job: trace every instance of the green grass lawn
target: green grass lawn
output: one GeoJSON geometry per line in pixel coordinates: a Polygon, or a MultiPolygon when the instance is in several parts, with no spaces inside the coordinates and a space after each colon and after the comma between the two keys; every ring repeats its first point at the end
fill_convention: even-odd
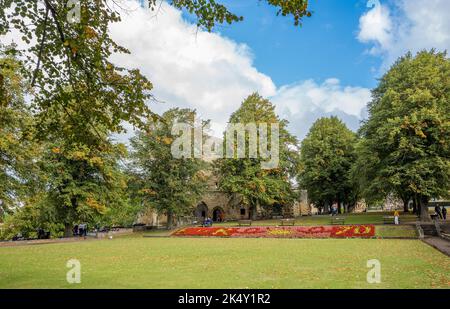
{"type": "Polygon", "coordinates": [[[105,240],[12,247],[0,247],[0,288],[450,288],[450,259],[444,255],[418,240],[356,239],[224,239],[202,238],[144,238],[140,235],[105,240]],[[82,284],[69,285],[66,281],[66,262],[73,258],[80,260],[82,269],[82,284]],[[368,259],[377,259],[381,262],[382,284],[368,284],[366,280],[368,259]]]}

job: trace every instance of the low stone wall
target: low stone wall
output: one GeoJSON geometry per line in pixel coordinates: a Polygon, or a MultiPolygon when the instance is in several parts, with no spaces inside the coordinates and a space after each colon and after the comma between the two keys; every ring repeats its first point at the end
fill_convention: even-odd
{"type": "Polygon", "coordinates": [[[116,231],[102,232],[96,233],[96,235],[95,237],[99,239],[106,238],[110,236],[114,236],[121,235],[129,234],[133,233],[133,229],[131,228],[123,228],[125,229],[120,229],[116,231]]]}

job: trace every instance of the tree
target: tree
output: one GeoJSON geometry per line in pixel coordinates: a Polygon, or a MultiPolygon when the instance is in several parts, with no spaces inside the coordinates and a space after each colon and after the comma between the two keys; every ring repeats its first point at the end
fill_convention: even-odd
{"type": "Polygon", "coordinates": [[[18,207],[25,197],[30,195],[34,187],[34,176],[36,171],[33,161],[39,152],[39,146],[32,140],[32,129],[33,121],[31,112],[25,103],[25,98],[27,86],[21,74],[21,64],[14,57],[6,56],[1,52],[0,55],[0,219],[4,213],[9,212],[18,207]]]}
{"type": "Polygon", "coordinates": [[[371,153],[373,158],[368,167],[372,171],[368,176],[374,180],[374,185],[384,193],[392,192],[398,195],[405,194],[413,197],[420,209],[421,220],[428,221],[429,217],[427,204],[431,198],[448,197],[450,187],[450,152],[449,148],[450,132],[450,62],[444,53],[440,53],[432,50],[419,52],[415,57],[410,53],[400,58],[381,79],[377,88],[373,89],[372,100],[369,105],[369,118],[361,128],[361,134],[364,139],[362,146],[365,152],[371,153]]]}
{"type": "Polygon", "coordinates": [[[351,176],[351,169],[356,159],[355,146],[357,139],[356,134],[349,130],[343,122],[335,116],[328,118],[321,118],[314,123],[305,139],[302,142],[300,152],[301,169],[298,178],[299,186],[308,191],[308,196],[317,207],[322,208],[327,206],[331,206],[335,201],[339,205],[344,204],[346,208],[355,204],[357,200],[357,192],[354,188],[351,176]]]}
{"type": "Polygon", "coordinates": [[[104,137],[100,139],[96,133],[85,131],[85,137],[81,140],[78,134],[73,136],[73,139],[68,139],[66,135],[71,129],[71,123],[61,115],[61,136],[53,135],[53,142],[47,142],[43,159],[39,162],[41,169],[44,173],[47,192],[46,198],[48,203],[54,206],[57,211],[57,220],[65,224],[65,236],[70,235],[73,224],[80,221],[92,223],[100,221],[98,217],[107,214],[111,209],[124,207],[126,202],[126,192],[127,184],[126,179],[119,165],[120,160],[126,156],[126,147],[122,144],[114,144],[106,136],[104,132],[100,133],[104,137]]]}
{"type": "Polygon", "coordinates": [[[409,203],[413,196],[413,194],[403,182],[395,186],[385,181],[381,178],[377,177],[377,164],[379,163],[379,159],[376,154],[372,152],[367,146],[367,140],[364,138],[360,138],[356,147],[357,159],[351,170],[351,177],[356,188],[358,188],[360,196],[364,199],[367,204],[377,204],[384,203],[387,197],[392,196],[401,200],[403,203],[404,212],[409,212],[409,203]]]}
{"type": "Polygon", "coordinates": [[[140,197],[144,208],[149,207],[155,209],[158,213],[167,215],[167,226],[170,230],[173,225],[175,216],[191,215],[194,204],[201,196],[206,188],[206,175],[204,171],[207,166],[201,159],[191,158],[175,158],[172,154],[172,144],[178,136],[171,133],[174,123],[184,123],[194,126],[195,111],[187,109],[171,109],[163,114],[160,120],[155,123],[149,121],[147,130],[138,132],[136,136],[130,140],[133,151],[131,157],[131,170],[134,177],[133,187],[140,197]]]}
{"type": "Polygon", "coordinates": [[[10,240],[11,239],[19,234],[26,238],[34,238],[38,237],[38,230],[42,229],[50,232],[51,237],[62,237],[64,234],[64,225],[58,222],[56,210],[52,205],[48,204],[44,194],[36,194],[30,198],[24,199],[23,202],[23,206],[14,210],[13,214],[8,214],[5,219],[4,230],[0,235],[0,239],[10,240]]]}
{"type": "MultiPolygon", "coordinates": [[[[249,151],[250,135],[248,131],[245,137],[245,145],[246,149],[244,158],[237,158],[235,153],[235,157],[219,159],[215,163],[215,170],[219,178],[218,184],[220,189],[229,194],[238,194],[242,199],[242,203],[249,206],[251,217],[256,218],[258,206],[262,206],[270,213],[274,206],[286,206],[294,202],[296,196],[291,181],[296,175],[298,159],[297,150],[297,139],[287,131],[287,121],[279,119],[274,110],[275,108],[269,100],[262,98],[259,94],[255,93],[245,99],[239,109],[231,115],[229,123],[234,124],[254,124],[258,126],[262,124],[279,124],[279,161],[276,167],[268,169],[263,169],[261,164],[264,160],[259,149],[257,158],[251,157],[249,151]]],[[[262,140],[261,133],[257,130],[257,140],[261,146],[262,140]]],[[[269,140],[276,137],[269,135],[269,140]]],[[[233,142],[235,150],[238,145],[233,142]]]]}

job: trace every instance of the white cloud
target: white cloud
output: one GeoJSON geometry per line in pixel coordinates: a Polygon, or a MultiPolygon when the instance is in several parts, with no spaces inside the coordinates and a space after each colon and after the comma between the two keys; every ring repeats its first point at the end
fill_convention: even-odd
{"type": "Polygon", "coordinates": [[[350,128],[355,130],[359,126],[359,122],[363,117],[363,111],[366,105],[370,100],[370,90],[366,88],[356,87],[343,87],[338,79],[329,79],[321,84],[317,84],[313,79],[282,87],[278,90],[276,95],[272,97],[272,101],[276,104],[278,113],[289,120],[291,129],[297,134],[299,138],[305,136],[311,124],[319,117],[334,115],[338,116],[344,120],[350,128]]]}
{"type": "Polygon", "coordinates": [[[305,116],[309,112],[322,111],[326,113],[331,113],[337,111],[343,112],[349,115],[361,118],[361,113],[365,106],[370,99],[370,90],[358,87],[342,87],[338,79],[327,79],[323,84],[318,84],[312,80],[308,80],[300,83],[281,87],[273,98],[273,102],[277,104],[277,108],[281,111],[286,110],[288,114],[305,116]]]}
{"type": "Polygon", "coordinates": [[[337,79],[329,79],[320,85],[311,80],[276,88],[270,77],[258,71],[253,65],[251,52],[245,44],[239,44],[216,33],[209,33],[199,30],[195,26],[182,19],[181,12],[165,4],[155,18],[154,12],[137,8],[131,4],[136,9],[123,16],[123,21],[111,27],[113,37],[122,45],[130,49],[131,55],[115,56],[115,61],[129,67],[138,67],[154,84],[154,93],[157,98],[168,103],[152,106],[158,112],[175,106],[195,108],[203,119],[211,119],[215,135],[220,136],[231,113],[237,109],[245,97],[257,90],[263,97],[270,97],[281,116],[290,120],[292,132],[302,138],[310,127],[298,124],[299,122],[311,124],[317,118],[325,115],[336,114],[349,121],[351,127],[356,128],[362,110],[369,99],[369,90],[355,87],[343,87],[337,79]]]}
{"type": "Polygon", "coordinates": [[[136,8],[128,14],[123,16],[123,21],[112,26],[111,30],[113,38],[131,51],[131,55],[121,55],[114,58],[116,62],[129,67],[137,67],[154,83],[154,93],[157,98],[167,103],[160,106],[153,106],[157,110],[177,106],[195,108],[203,118],[211,118],[213,122],[213,129],[222,131],[231,112],[238,108],[243,99],[254,91],[258,91],[262,96],[271,96],[276,92],[276,88],[270,77],[259,72],[253,65],[249,48],[243,44],[239,44],[216,33],[210,33],[199,30],[195,26],[182,19],[181,12],[168,5],[164,4],[156,17],[154,12],[136,7],[136,4],[128,3],[136,8]]]}
{"type": "Polygon", "coordinates": [[[450,1],[446,0],[402,0],[390,7],[386,5],[376,6],[360,17],[359,26],[359,31],[357,37],[361,42],[374,44],[369,52],[381,54],[384,60],[382,71],[390,65],[399,57],[408,51],[415,52],[425,49],[435,48],[442,51],[450,49],[450,18],[447,16],[450,11],[450,1]]]}
{"type": "Polygon", "coordinates": [[[382,5],[377,5],[361,17],[359,21],[360,25],[359,24],[360,30],[357,37],[362,42],[368,43],[371,42],[375,43],[377,45],[371,51],[372,53],[376,53],[378,48],[383,49],[391,44],[391,40],[392,24],[391,19],[390,12],[388,8],[382,5]]]}

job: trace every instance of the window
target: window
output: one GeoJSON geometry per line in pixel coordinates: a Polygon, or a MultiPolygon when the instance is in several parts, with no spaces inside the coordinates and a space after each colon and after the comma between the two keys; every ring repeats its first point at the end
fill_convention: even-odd
{"type": "Polygon", "coordinates": [[[246,212],[245,208],[241,208],[240,210],[240,214],[243,215],[247,214],[246,213],[246,212]]]}

